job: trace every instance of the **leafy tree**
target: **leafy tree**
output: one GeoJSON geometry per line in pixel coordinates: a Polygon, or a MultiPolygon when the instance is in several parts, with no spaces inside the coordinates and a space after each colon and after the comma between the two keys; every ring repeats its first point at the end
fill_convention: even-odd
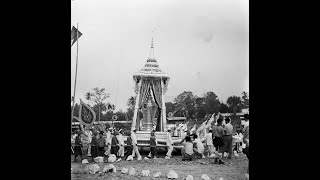
{"type": "Polygon", "coordinates": [[[165,102],[166,112],[167,117],[168,115],[168,113],[171,112],[173,113],[175,109],[174,104],[171,102],[165,102]]]}
{"type": "Polygon", "coordinates": [[[127,104],[128,107],[127,112],[127,116],[128,120],[132,120],[134,115],[134,110],[136,99],[134,96],[132,96],[128,99],[127,104]]]}
{"type": "Polygon", "coordinates": [[[204,93],[204,97],[205,101],[204,102],[205,106],[206,114],[211,114],[219,112],[220,102],[218,99],[218,97],[215,93],[210,91],[205,94],[204,93]]]}
{"type": "Polygon", "coordinates": [[[241,112],[241,107],[242,105],[241,98],[237,96],[230,96],[229,98],[228,96],[227,102],[228,106],[234,115],[235,116],[237,112],[241,112]]]}
{"type": "Polygon", "coordinates": [[[203,118],[205,117],[207,113],[206,112],[206,107],[205,98],[203,97],[196,97],[195,95],[194,99],[195,107],[195,117],[198,118],[203,118]]]}
{"type": "Polygon", "coordinates": [[[195,106],[193,93],[190,91],[184,91],[184,92],[178,95],[174,100],[174,102],[175,106],[181,108],[183,114],[184,112],[186,116],[187,117],[194,117],[195,115],[195,106]]]}
{"type": "Polygon", "coordinates": [[[230,109],[229,108],[226,104],[222,103],[221,103],[219,108],[219,112],[222,113],[230,113],[230,109]]]}
{"type": "Polygon", "coordinates": [[[247,92],[243,91],[242,94],[241,101],[242,99],[242,107],[245,108],[249,108],[249,96],[247,92]]]}
{"type": "Polygon", "coordinates": [[[96,106],[96,108],[98,108],[97,115],[98,113],[98,121],[100,121],[101,111],[106,111],[107,109],[107,105],[109,105],[103,102],[106,100],[109,96],[110,98],[110,93],[106,93],[104,88],[99,89],[101,88],[95,87],[97,88],[93,88],[93,92],[89,92],[85,95],[87,100],[92,101],[96,104],[93,107],[94,111],[96,106]]]}

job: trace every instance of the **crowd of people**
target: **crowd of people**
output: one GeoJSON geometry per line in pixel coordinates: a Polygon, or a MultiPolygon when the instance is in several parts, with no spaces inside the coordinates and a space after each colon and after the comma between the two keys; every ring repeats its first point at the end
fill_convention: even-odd
{"type": "MultiPolygon", "coordinates": [[[[205,148],[207,152],[207,157],[214,158],[214,164],[224,164],[224,156],[227,156],[228,159],[232,159],[234,153],[236,156],[238,152],[242,151],[247,157],[249,160],[249,116],[245,114],[245,123],[241,134],[240,130],[235,134],[231,123],[231,119],[229,118],[222,119],[222,118],[217,119],[216,123],[212,123],[208,133],[206,133],[205,140],[205,146],[202,142],[200,138],[196,133],[192,134],[187,129],[183,130],[181,143],[184,147],[181,149],[182,161],[191,161],[195,158],[205,158],[205,148]],[[238,143],[234,143],[233,138],[235,135],[243,140],[238,143]]],[[[89,156],[91,156],[93,162],[96,157],[100,156],[104,157],[113,154],[122,159],[128,160],[128,156],[137,157],[137,161],[143,159],[139,152],[137,143],[136,130],[131,131],[127,136],[126,147],[126,154],[125,151],[124,134],[122,130],[110,129],[103,126],[99,130],[91,128],[88,126],[84,127],[80,124],[80,129],[76,133],[72,135],[72,140],[74,143],[74,162],[76,162],[79,155],[81,160],[85,159],[89,156]]],[[[157,152],[158,142],[155,135],[155,131],[152,131],[150,138],[150,153],[147,157],[157,159],[157,152]]],[[[172,134],[170,128],[167,134],[166,141],[167,151],[165,159],[172,158],[173,145],[174,145],[171,134],[172,134]]],[[[248,165],[246,177],[249,173],[249,165],[248,165]]]]}

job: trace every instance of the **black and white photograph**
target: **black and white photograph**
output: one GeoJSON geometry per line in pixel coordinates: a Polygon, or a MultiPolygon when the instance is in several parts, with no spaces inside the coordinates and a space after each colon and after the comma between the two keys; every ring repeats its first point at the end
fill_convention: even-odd
{"type": "Polygon", "coordinates": [[[71,135],[71,179],[107,179],[111,180],[134,179],[228,180],[249,180],[249,0],[71,0],[71,71],[71,115],[69,119],[71,135]]]}

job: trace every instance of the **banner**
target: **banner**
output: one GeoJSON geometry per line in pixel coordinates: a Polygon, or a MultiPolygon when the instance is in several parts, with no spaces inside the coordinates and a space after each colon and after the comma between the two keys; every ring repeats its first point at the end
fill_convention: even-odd
{"type": "Polygon", "coordinates": [[[96,119],[96,116],[94,111],[86,104],[80,99],[80,104],[79,117],[80,123],[81,123],[87,126],[90,125],[92,125],[96,119]]]}
{"type": "Polygon", "coordinates": [[[82,33],[77,29],[73,26],[71,32],[71,41],[72,45],[71,46],[82,36],[82,33]]]}

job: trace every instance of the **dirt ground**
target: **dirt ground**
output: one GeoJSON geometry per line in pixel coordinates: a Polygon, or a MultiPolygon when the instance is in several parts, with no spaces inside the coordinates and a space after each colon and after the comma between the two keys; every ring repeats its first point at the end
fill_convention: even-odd
{"type": "MultiPolygon", "coordinates": [[[[129,180],[135,180],[139,179],[146,180],[154,179],[153,176],[156,172],[161,172],[161,177],[156,179],[162,180],[167,179],[166,176],[170,169],[174,171],[178,174],[178,179],[185,179],[189,174],[193,176],[195,180],[200,180],[202,175],[205,174],[209,176],[211,180],[219,180],[221,177],[225,180],[235,180],[244,179],[244,175],[246,172],[248,161],[244,154],[239,154],[239,157],[234,157],[230,160],[228,159],[224,159],[225,164],[221,165],[213,164],[214,158],[196,159],[192,161],[182,161],[179,153],[175,152],[172,159],[164,159],[165,155],[165,152],[159,152],[158,159],[154,159],[142,160],[139,161],[134,158],[134,161],[123,161],[111,163],[97,163],[100,167],[100,172],[102,172],[103,167],[107,165],[112,164],[118,169],[116,173],[97,174],[93,174],[83,173],[86,165],[81,164],[81,162],[77,163],[71,163],[71,166],[73,170],[71,173],[71,178],[74,180],[88,179],[107,180],[122,180],[120,179],[129,180]],[[136,169],[136,175],[132,176],[125,174],[121,174],[122,168],[130,168],[132,167],[136,169]],[[140,174],[142,170],[150,170],[150,177],[142,177],[140,174]]],[[[142,152],[141,154],[143,158],[147,156],[149,152],[142,152]]],[[[92,165],[90,156],[88,159],[92,165]]],[[[71,160],[73,161],[73,154],[71,160]]]]}

